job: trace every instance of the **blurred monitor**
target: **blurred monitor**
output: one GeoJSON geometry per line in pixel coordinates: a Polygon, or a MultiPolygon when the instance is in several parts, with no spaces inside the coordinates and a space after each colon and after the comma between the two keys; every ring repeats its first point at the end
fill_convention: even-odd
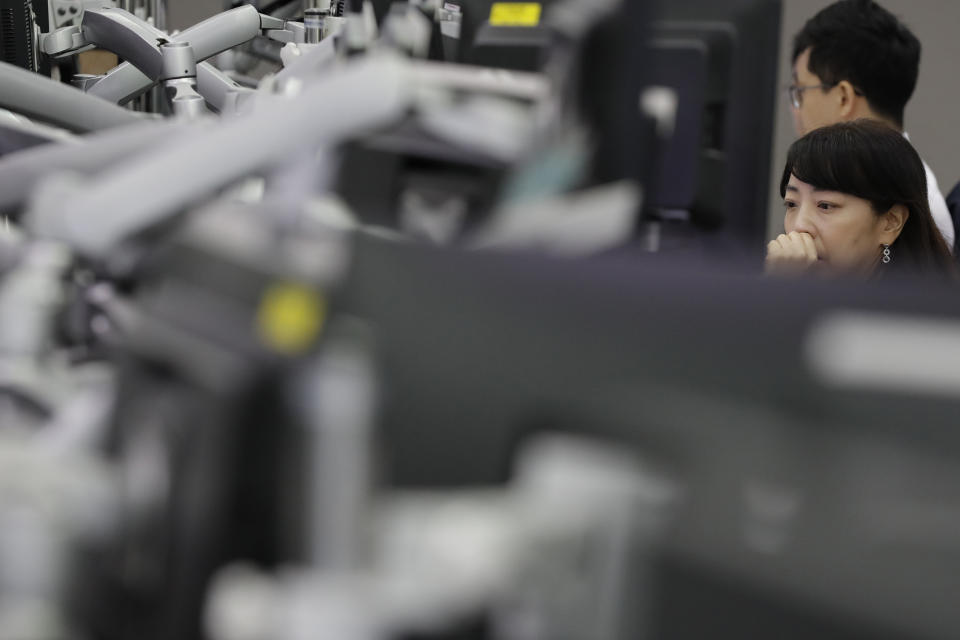
{"type": "Polygon", "coordinates": [[[37,54],[34,41],[33,3],[29,0],[0,0],[0,61],[31,70],[37,70],[37,54]]]}
{"type": "Polygon", "coordinates": [[[535,433],[558,430],[595,436],[631,449],[677,484],[681,497],[657,553],[649,609],[642,622],[659,638],[744,637],[811,638],[950,638],[960,622],[953,598],[960,584],[960,438],[955,417],[960,406],[960,384],[929,353],[947,353],[960,344],[960,299],[945,289],[918,286],[772,280],[719,265],[676,264],[661,257],[562,262],[527,256],[468,255],[365,239],[356,249],[354,269],[337,307],[373,325],[383,374],[384,405],[382,433],[386,480],[399,487],[476,486],[504,481],[518,446],[535,433]],[[915,370],[927,371],[926,386],[913,383],[915,370]],[[886,348],[901,356],[883,366],[886,348]]]}
{"type": "MultiPolygon", "coordinates": [[[[760,251],[766,231],[768,190],[776,99],[777,60],[779,55],[781,0],[661,0],[657,1],[625,0],[616,20],[600,26],[578,54],[577,86],[581,110],[597,137],[597,150],[591,182],[600,183],[627,178],[648,184],[644,214],[657,220],[681,223],[672,227],[706,237],[718,237],[760,251]],[[669,87],[677,96],[677,115],[669,138],[656,142],[650,131],[652,124],[636,107],[648,87],[669,87]]],[[[462,62],[514,69],[539,70],[550,44],[542,27],[497,27],[491,23],[494,0],[458,0],[464,12],[459,55],[462,62]]],[[[543,2],[544,16],[557,2],[543,2]]]]}
{"type": "Polygon", "coordinates": [[[462,14],[458,55],[458,61],[467,64],[523,71],[537,71],[541,69],[545,58],[544,54],[549,44],[549,31],[543,26],[546,15],[552,5],[557,4],[557,0],[539,0],[535,2],[521,2],[514,0],[451,0],[444,5],[455,8],[462,14]]]}
{"type": "Polygon", "coordinates": [[[726,3],[709,0],[663,0],[655,5],[648,43],[648,84],[673,88],[679,101],[674,131],[659,152],[647,212],[666,219],[689,220],[697,229],[721,233],[759,251],[766,231],[770,157],[775,112],[781,0],[732,0],[726,3]]]}
{"type": "Polygon", "coordinates": [[[648,82],[650,86],[669,88],[675,92],[677,109],[674,126],[658,157],[659,161],[655,174],[655,183],[650,193],[652,201],[648,206],[664,217],[674,214],[683,219],[689,219],[705,229],[716,229],[724,223],[724,183],[727,166],[726,141],[726,117],[731,79],[732,55],[736,46],[736,32],[732,24],[725,22],[704,23],[692,28],[681,22],[658,22],[651,26],[652,34],[647,43],[648,82]]]}
{"type": "MultiPolygon", "coordinates": [[[[953,366],[960,348],[960,299],[952,288],[924,283],[836,282],[763,278],[723,264],[682,264],[665,257],[618,256],[586,261],[558,261],[530,255],[470,254],[358,236],[347,277],[330,295],[331,324],[344,315],[370,326],[382,394],[378,438],[381,476],[388,487],[447,488],[497,485],[509,478],[515,454],[528,438],[550,430],[586,435],[627,449],[677,488],[660,536],[638,569],[649,569],[648,599],[631,610],[650,637],[666,640],[711,637],[940,639],[956,637],[960,551],[960,385],[953,366]]],[[[197,625],[199,595],[213,566],[238,554],[270,564],[288,559],[284,542],[305,512],[294,488],[303,476],[294,430],[297,420],[275,374],[280,364],[252,330],[262,297],[278,276],[269,238],[255,251],[235,252],[200,226],[196,234],[153,254],[141,309],[149,319],[129,346],[147,357],[126,370],[117,424],[129,425],[119,435],[135,437],[134,426],[176,438],[189,434],[191,446],[176,447],[178,468],[169,509],[141,531],[150,560],[171,571],[146,572],[145,592],[171,594],[168,599],[141,601],[146,610],[113,606],[103,619],[123,619],[154,631],[136,637],[196,637],[181,630],[197,625]]],[[[88,589],[94,607],[113,602],[88,589]]],[[[246,220],[235,210],[225,210],[232,225],[246,220]]]]}

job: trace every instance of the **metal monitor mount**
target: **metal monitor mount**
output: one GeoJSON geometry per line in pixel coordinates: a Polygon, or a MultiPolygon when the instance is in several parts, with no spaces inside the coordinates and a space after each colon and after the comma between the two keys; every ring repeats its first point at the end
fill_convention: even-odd
{"type": "Polygon", "coordinates": [[[123,105],[148,90],[160,80],[163,69],[162,45],[176,43],[189,44],[197,67],[197,90],[214,109],[221,110],[227,103],[229,94],[245,90],[204,60],[261,35],[288,30],[288,22],[261,14],[252,6],[244,5],[205,20],[175,35],[169,35],[123,9],[86,10],[80,25],[56,30],[41,37],[41,51],[54,58],[69,56],[94,47],[110,50],[126,61],[98,79],[85,83],[85,90],[92,95],[123,105]]]}

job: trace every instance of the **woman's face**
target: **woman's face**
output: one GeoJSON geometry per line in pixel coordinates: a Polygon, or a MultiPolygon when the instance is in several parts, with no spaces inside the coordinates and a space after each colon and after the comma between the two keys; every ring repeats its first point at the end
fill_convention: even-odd
{"type": "Polygon", "coordinates": [[[856,196],[834,191],[819,190],[791,175],[784,199],[786,208],[784,226],[787,234],[795,231],[812,235],[818,256],[818,270],[856,274],[868,274],[875,268],[882,254],[882,245],[884,241],[890,242],[889,233],[885,232],[885,217],[876,213],[869,202],[856,196]]]}

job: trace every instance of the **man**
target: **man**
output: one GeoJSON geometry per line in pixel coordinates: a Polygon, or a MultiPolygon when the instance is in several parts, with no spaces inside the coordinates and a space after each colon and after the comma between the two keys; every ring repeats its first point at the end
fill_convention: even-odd
{"type": "MultiPolygon", "coordinates": [[[[905,106],[913,94],[918,77],[921,46],[917,38],[893,15],[872,0],[839,0],[821,11],[808,21],[794,39],[792,84],[789,90],[797,133],[801,135],[825,125],[862,118],[879,120],[902,132],[905,106]]],[[[927,177],[929,202],[934,221],[952,251],[954,243],[954,230],[951,218],[935,177],[929,166],[924,162],[927,177]]]]}

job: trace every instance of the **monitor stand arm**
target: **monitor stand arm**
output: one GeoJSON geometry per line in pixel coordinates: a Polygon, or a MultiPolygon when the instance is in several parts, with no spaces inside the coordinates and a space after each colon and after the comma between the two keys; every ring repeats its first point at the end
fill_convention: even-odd
{"type": "Polygon", "coordinates": [[[122,105],[156,85],[163,67],[161,46],[166,43],[189,43],[198,64],[197,73],[198,92],[216,109],[223,109],[228,93],[244,90],[214,67],[202,61],[265,33],[287,30],[287,23],[259,13],[251,5],[245,5],[209,18],[178,34],[171,36],[121,9],[86,10],[81,26],[67,27],[44,35],[41,40],[42,51],[52,57],[64,57],[95,46],[115,52],[126,61],[95,82],[87,84],[87,93],[122,105]]]}
{"type": "Polygon", "coordinates": [[[40,121],[78,133],[84,133],[137,123],[143,119],[143,115],[100,100],[59,82],[16,66],[0,62],[0,107],[40,121]]]}
{"type": "Polygon", "coordinates": [[[94,259],[107,259],[123,240],[180,214],[190,206],[245,177],[275,167],[300,151],[335,148],[347,140],[399,121],[412,107],[415,96],[414,78],[407,63],[390,57],[372,56],[338,69],[307,85],[295,101],[270,95],[254,112],[218,121],[216,126],[169,145],[161,145],[93,179],[56,175],[39,186],[28,208],[24,223],[33,234],[67,243],[79,253],[94,259]]]}

